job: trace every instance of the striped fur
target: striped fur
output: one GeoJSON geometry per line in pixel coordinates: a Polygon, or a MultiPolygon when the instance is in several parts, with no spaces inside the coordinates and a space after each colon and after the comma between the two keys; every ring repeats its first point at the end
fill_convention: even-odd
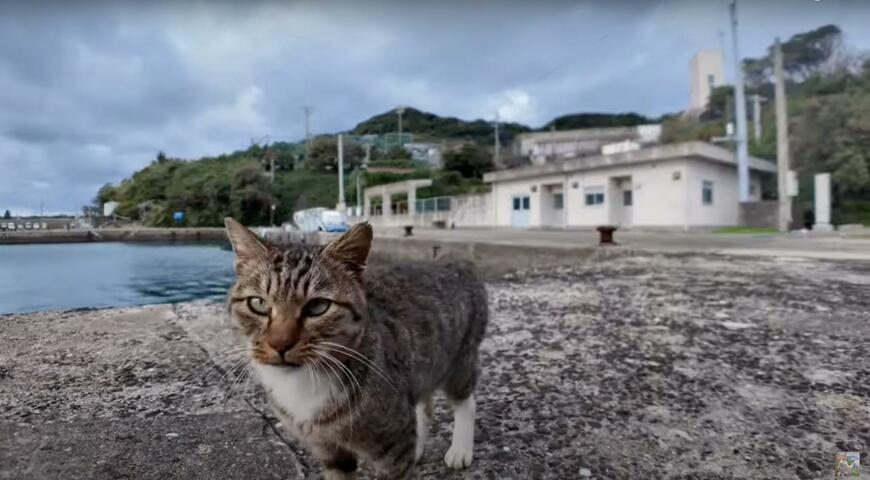
{"type": "Polygon", "coordinates": [[[325,478],[352,479],[359,460],[365,460],[382,479],[408,479],[421,452],[429,419],[420,415],[431,415],[430,399],[435,390],[443,390],[453,405],[472,405],[458,411],[453,444],[445,459],[451,467],[462,468],[471,462],[474,406],[472,394],[478,376],[477,355],[487,322],[486,291],[470,265],[461,263],[392,265],[365,269],[372,238],[371,226],[362,223],[324,248],[300,246],[281,247],[269,245],[229,218],[226,226],[236,254],[236,282],[230,291],[229,309],[248,342],[252,360],[282,426],[307,445],[323,465],[325,478]],[[269,307],[266,315],[251,308],[250,297],[261,297],[269,307]],[[329,300],[327,309],[320,314],[324,299],[329,300]]]}

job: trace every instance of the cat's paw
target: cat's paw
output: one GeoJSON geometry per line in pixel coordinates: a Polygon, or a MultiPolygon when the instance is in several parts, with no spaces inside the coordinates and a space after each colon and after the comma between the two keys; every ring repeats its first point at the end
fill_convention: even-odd
{"type": "Polygon", "coordinates": [[[473,456],[473,445],[458,445],[453,443],[445,455],[444,460],[448,467],[455,469],[463,469],[468,467],[471,465],[473,456]]]}

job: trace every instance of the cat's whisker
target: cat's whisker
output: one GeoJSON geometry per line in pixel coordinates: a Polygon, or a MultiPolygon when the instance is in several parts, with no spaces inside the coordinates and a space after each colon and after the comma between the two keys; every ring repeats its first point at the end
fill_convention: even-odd
{"type": "MultiPolygon", "coordinates": [[[[324,365],[330,369],[335,375],[334,376],[343,390],[345,403],[346,403],[348,408],[347,413],[347,417],[351,432],[353,427],[352,421],[351,410],[350,395],[345,384],[342,380],[342,378],[332,365],[329,363],[324,363],[324,365]]],[[[330,359],[325,354],[325,352],[316,350],[314,351],[323,359],[329,361],[330,359]]]]}
{"type": "Polygon", "coordinates": [[[245,362],[250,360],[250,357],[244,356],[236,360],[229,368],[225,370],[223,375],[218,379],[221,381],[227,380],[231,376],[235,376],[237,370],[245,365],[245,362]]]}
{"type": "Polygon", "coordinates": [[[378,367],[370,360],[363,356],[359,358],[360,353],[348,348],[347,350],[332,348],[332,346],[339,346],[338,344],[334,344],[330,342],[325,342],[321,341],[316,343],[324,346],[324,348],[335,353],[341,353],[357,360],[381,378],[392,388],[398,392],[398,388],[390,381],[379,367],[378,367]]]}
{"type": "Polygon", "coordinates": [[[338,348],[347,352],[347,354],[355,355],[358,360],[367,364],[371,368],[377,370],[381,373],[385,375],[385,372],[370,359],[360,352],[359,351],[341,344],[336,343],[322,340],[316,342],[317,344],[326,345],[331,347],[338,348]]]}
{"type": "MultiPolygon", "coordinates": [[[[349,426],[349,434],[351,438],[353,435],[353,420],[351,396],[344,384],[342,382],[342,387],[345,393],[345,403],[347,406],[347,411],[346,416],[349,426]]],[[[334,357],[325,352],[321,351],[319,353],[323,355],[326,360],[342,368],[347,369],[344,365],[334,357]]],[[[351,373],[350,377],[351,381],[356,383],[357,388],[361,388],[355,378],[351,373]]],[[[347,374],[342,370],[339,370],[346,378],[347,374]]],[[[350,385],[351,391],[354,385],[350,385]]]]}
{"type": "Polygon", "coordinates": [[[238,375],[235,376],[232,382],[229,387],[229,392],[231,398],[236,391],[237,386],[246,376],[248,371],[252,366],[252,365],[249,359],[239,370],[238,375]]]}
{"type": "Polygon", "coordinates": [[[361,390],[362,388],[358,380],[351,370],[345,365],[336,358],[330,354],[324,351],[320,351],[326,358],[332,360],[334,364],[340,367],[346,374],[349,378],[356,386],[358,390],[361,390]]]}
{"type": "Polygon", "coordinates": [[[211,355],[212,360],[216,361],[234,357],[240,355],[245,354],[249,348],[248,346],[239,346],[234,348],[219,352],[211,355]]]}

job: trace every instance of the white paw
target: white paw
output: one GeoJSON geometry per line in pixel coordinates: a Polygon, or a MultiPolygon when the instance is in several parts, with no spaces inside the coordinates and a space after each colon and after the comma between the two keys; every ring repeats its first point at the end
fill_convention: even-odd
{"type": "Polygon", "coordinates": [[[468,467],[471,465],[473,456],[473,449],[471,445],[466,446],[453,444],[446,453],[444,459],[448,467],[455,469],[463,469],[468,467]]]}

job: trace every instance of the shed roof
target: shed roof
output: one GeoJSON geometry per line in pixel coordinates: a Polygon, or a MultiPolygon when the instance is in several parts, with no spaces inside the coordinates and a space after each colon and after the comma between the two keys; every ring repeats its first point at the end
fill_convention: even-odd
{"type": "MultiPolygon", "coordinates": [[[[490,183],[557,174],[565,174],[584,171],[655,162],[681,158],[690,158],[728,165],[736,166],[736,160],[733,152],[719,146],[699,141],[659,145],[632,151],[607,155],[599,155],[580,157],[539,165],[489,172],[484,175],[484,181],[490,183]]],[[[750,169],[762,172],[776,173],[776,165],[769,161],[749,156],[750,169]]]]}

